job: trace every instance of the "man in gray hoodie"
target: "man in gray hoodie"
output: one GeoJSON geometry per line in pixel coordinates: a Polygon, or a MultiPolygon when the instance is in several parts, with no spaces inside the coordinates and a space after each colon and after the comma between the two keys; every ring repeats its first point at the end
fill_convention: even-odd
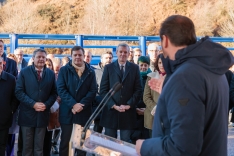
{"type": "MultiPolygon", "coordinates": [[[[225,74],[234,62],[233,56],[226,48],[219,44],[213,42],[207,37],[204,38],[197,42],[196,39],[194,24],[189,18],[179,15],[174,15],[169,17],[162,23],[160,31],[161,43],[164,56],[162,59],[167,75],[161,95],[158,101],[153,127],[153,138],[145,140],[137,140],[136,149],[139,154],[143,156],[176,156],[180,155],[187,156],[197,155],[202,156],[227,156],[228,111],[229,95],[229,89],[225,74]]],[[[155,90],[155,84],[159,82],[155,78],[150,83],[151,88],[155,90]]]]}

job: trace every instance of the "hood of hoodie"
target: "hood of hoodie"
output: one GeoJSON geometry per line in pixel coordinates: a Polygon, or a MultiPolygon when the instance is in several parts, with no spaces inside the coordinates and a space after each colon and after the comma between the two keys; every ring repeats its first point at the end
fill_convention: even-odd
{"type": "Polygon", "coordinates": [[[171,60],[168,58],[161,57],[165,69],[167,74],[171,74],[184,62],[188,61],[197,65],[201,66],[210,71],[216,74],[217,74],[221,75],[226,73],[230,67],[234,64],[234,60],[233,56],[229,50],[223,46],[210,40],[209,37],[205,37],[200,40],[196,43],[192,45],[190,45],[185,48],[178,50],[176,54],[175,55],[175,60],[171,60]]]}

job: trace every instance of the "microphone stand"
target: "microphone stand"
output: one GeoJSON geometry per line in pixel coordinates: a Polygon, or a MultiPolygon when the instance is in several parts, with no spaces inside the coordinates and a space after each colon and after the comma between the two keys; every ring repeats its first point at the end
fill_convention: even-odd
{"type": "Polygon", "coordinates": [[[93,117],[99,109],[104,101],[105,101],[108,95],[110,95],[110,94],[116,87],[119,83],[120,82],[116,82],[113,86],[105,96],[97,107],[96,109],[92,114],[89,119],[86,123],[84,127],[84,130],[91,121],[92,124],[92,119],[93,117]]]}
{"type": "Polygon", "coordinates": [[[93,113],[89,119],[86,123],[81,133],[80,147],[81,146],[82,146],[84,142],[87,130],[90,126],[93,121],[99,114],[103,109],[104,107],[112,96],[122,87],[122,83],[121,85],[118,81],[107,94],[104,98],[107,97],[107,96],[110,92],[110,95],[104,103],[105,104],[102,104],[104,100],[104,99],[102,100],[97,108],[93,113]]]}

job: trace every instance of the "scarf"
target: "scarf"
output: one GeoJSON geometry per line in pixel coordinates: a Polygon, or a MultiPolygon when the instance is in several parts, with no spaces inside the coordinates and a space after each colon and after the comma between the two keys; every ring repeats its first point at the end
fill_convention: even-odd
{"type": "Polygon", "coordinates": [[[163,76],[166,75],[166,72],[162,73],[160,70],[159,73],[160,74],[163,76]]]}
{"type": "Polygon", "coordinates": [[[81,77],[84,71],[85,67],[85,63],[83,63],[81,67],[79,67],[73,63],[73,62],[72,60],[72,65],[75,69],[79,77],[81,77]]]}
{"type": "Polygon", "coordinates": [[[151,71],[149,67],[148,70],[144,72],[140,72],[140,75],[143,79],[143,77],[147,77],[147,74],[150,73],[151,73],[151,71]]]}

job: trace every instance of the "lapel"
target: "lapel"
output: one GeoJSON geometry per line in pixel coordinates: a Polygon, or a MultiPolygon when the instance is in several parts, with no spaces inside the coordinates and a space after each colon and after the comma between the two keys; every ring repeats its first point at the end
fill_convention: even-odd
{"type": "Polygon", "coordinates": [[[114,69],[117,74],[119,77],[122,83],[124,81],[128,74],[131,68],[130,69],[130,64],[127,60],[125,67],[125,72],[124,73],[122,81],[121,78],[121,73],[120,68],[118,62],[118,61],[117,59],[114,63],[114,69]]]}
{"type": "Polygon", "coordinates": [[[130,69],[130,64],[127,60],[126,65],[124,75],[122,81],[123,82],[127,76],[131,68],[130,69]]]}
{"type": "Polygon", "coordinates": [[[120,68],[118,62],[118,61],[117,59],[114,63],[114,69],[117,74],[121,80],[121,73],[120,68]]]}

